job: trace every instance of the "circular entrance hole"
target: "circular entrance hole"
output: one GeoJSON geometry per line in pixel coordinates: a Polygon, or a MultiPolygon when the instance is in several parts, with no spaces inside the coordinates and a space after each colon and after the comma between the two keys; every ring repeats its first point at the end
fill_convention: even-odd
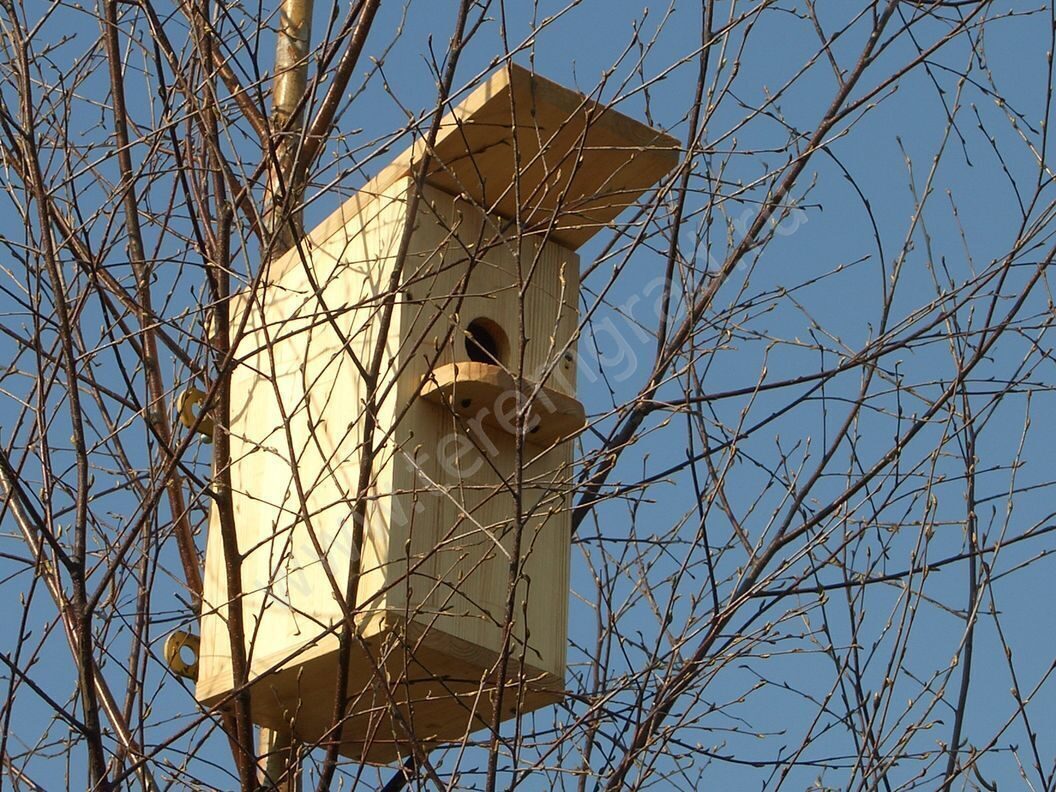
{"type": "Polygon", "coordinates": [[[508,342],[505,334],[498,324],[488,318],[477,318],[470,322],[467,328],[465,339],[466,354],[471,361],[496,365],[505,365],[508,348],[508,342]]]}
{"type": "Polygon", "coordinates": [[[192,667],[196,665],[198,661],[197,655],[193,647],[185,644],[180,647],[179,654],[179,658],[185,666],[192,667]]]}

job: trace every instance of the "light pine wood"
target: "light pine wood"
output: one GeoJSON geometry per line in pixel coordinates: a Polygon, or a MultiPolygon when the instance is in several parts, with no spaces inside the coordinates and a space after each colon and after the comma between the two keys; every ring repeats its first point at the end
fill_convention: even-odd
{"type": "MultiPolygon", "coordinates": [[[[372,734],[370,715],[379,707],[369,653],[383,667],[421,740],[455,739],[486,724],[492,716],[495,662],[502,645],[517,508],[508,490],[515,481],[516,438],[495,426],[487,411],[461,416],[420,396],[430,372],[481,366],[467,360],[464,329],[472,319],[487,318],[508,328],[508,365],[519,364],[542,386],[534,398],[550,397],[574,413],[572,340],[576,325],[578,257],[558,245],[487,239],[489,223],[471,206],[431,188],[412,241],[407,278],[396,312],[382,386],[389,389],[378,423],[393,430],[376,463],[360,584],[361,636],[350,681],[353,708],[367,707],[346,725],[343,752],[373,761],[388,761],[400,747],[394,733],[400,719],[383,718],[387,738],[372,734]],[[529,283],[549,284],[525,289],[526,344],[510,318],[518,316],[517,262],[533,261],[529,283]]],[[[379,297],[402,224],[410,182],[405,180],[377,199],[386,205],[357,215],[347,241],[336,234],[314,251],[311,267],[290,267],[281,278],[241,302],[247,323],[232,389],[239,399],[231,425],[236,520],[243,559],[244,611],[253,680],[252,707],[256,722],[275,727],[291,722],[299,740],[319,739],[330,722],[340,611],[309,531],[325,549],[326,562],[343,587],[351,558],[349,513],[359,471],[362,388],[350,355],[366,359],[373,343],[379,297]],[[308,509],[302,509],[294,476],[299,476],[308,509]]],[[[525,676],[504,695],[508,705],[523,712],[558,701],[564,672],[568,586],[570,445],[525,444],[522,484],[522,582],[515,595],[511,674],[525,676]]],[[[211,705],[231,690],[222,554],[217,531],[210,531],[198,696],[211,705]]],[[[511,373],[489,364],[493,381],[514,383],[511,373]]]]}
{"type": "MultiPolygon", "coordinates": [[[[680,141],[513,63],[501,67],[441,120],[427,181],[450,195],[461,196],[492,216],[498,226],[519,219],[522,234],[541,235],[574,251],[606,226],[679,163],[680,141]]],[[[310,248],[341,231],[364,208],[396,182],[412,174],[425,158],[424,140],[413,143],[305,237],[310,248]]],[[[271,266],[277,274],[297,260],[296,251],[271,266]]]]}
{"type": "Polygon", "coordinates": [[[436,369],[427,376],[421,392],[422,398],[446,408],[462,418],[471,427],[478,418],[488,426],[515,435],[523,431],[526,442],[545,447],[570,438],[585,426],[585,411],[578,401],[551,388],[526,381],[520,381],[501,366],[478,362],[448,364],[436,369]],[[523,404],[524,417],[517,417],[523,404]]]}
{"type": "MultiPolygon", "coordinates": [[[[500,197],[482,211],[486,190],[455,197],[443,177],[430,175],[414,222],[397,294],[386,293],[407,219],[413,153],[404,156],[286,256],[270,265],[258,288],[232,301],[231,327],[244,326],[232,379],[231,442],[235,520],[242,563],[243,608],[253,721],[271,728],[290,728],[298,741],[319,741],[331,724],[342,609],[339,604],[355,553],[362,552],[356,613],[357,639],[350,662],[349,705],[341,752],[367,761],[387,762],[407,753],[407,731],[426,744],[457,740],[492,723],[501,685],[503,719],[552,704],[562,698],[567,639],[572,451],[569,439],[585,422],[575,394],[579,259],[568,246],[587,225],[562,225],[563,236],[517,232],[500,197]],[[383,343],[375,456],[372,461],[363,548],[352,548],[352,516],[363,450],[365,388],[362,375],[378,343],[383,343]],[[480,360],[469,334],[475,326],[486,327],[499,359],[480,360]],[[387,302],[394,304],[390,332],[379,339],[380,313],[387,302]],[[505,645],[510,656],[505,679],[498,679],[498,660],[505,645]],[[518,436],[517,404],[528,430],[518,436]]],[[[589,133],[624,134],[622,147],[582,153],[585,172],[609,167],[613,150],[640,179],[656,179],[671,152],[651,150],[657,133],[515,68],[502,71],[452,114],[463,126],[481,130],[509,149],[515,133],[494,102],[597,114],[589,133]]],[[[209,706],[232,695],[230,649],[223,553],[214,513],[208,539],[197,696],[209,706]]],[[[611,216],[649,184],[631,180],[616,195],[592,194],[584,207],[611,216]]],[[[462,163],[447,130],[437,149],[439,164],[462,163]]],[[[512,176],[482,153],[498,185],[512,176]]],[[[558,211],[537,201],[530,212],[558,211]]],[[[550,194],[551,184],[543,178],[539,195],[550,194]]]]}

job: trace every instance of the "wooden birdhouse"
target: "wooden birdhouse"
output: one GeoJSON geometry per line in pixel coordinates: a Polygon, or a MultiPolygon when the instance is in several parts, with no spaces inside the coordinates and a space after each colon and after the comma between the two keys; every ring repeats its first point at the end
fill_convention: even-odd
{"type": "Polygon", "coordinates": [[[231,377],[230,434],[234,524],[241,563],[241,600],[229,597],[223,543],[215,509],[208,536],[197,695],[208,706],[230,699],[233,689],[229,615],[242,608],[253,720],[310,742],[327,738],[334,707],[342,627],[351,619],[356,628],[348,649],[347,717],[341,733],[341,753],[364,761],[388,762],[405,753],[408,733],[425,744],[456,740],[491,723],[500,698],[502,719],[531,711],[562,699],[566,656],[573,435],[584,425],[584,410],[575,397],[579,247],[675,166],[677,141],[514,65],[496,73],[445,118],[428,160],[422,143],[405,152],[234,300],[230,316],[238,360],[231,377]]]}

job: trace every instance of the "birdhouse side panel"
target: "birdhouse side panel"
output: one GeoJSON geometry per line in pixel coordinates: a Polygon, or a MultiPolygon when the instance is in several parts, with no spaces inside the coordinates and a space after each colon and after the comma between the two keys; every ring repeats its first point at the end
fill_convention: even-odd
{"type": "MultiPolygon", "coordinates": [[[[365,492],[360,492],[366,394],[362,373],[380,341],[385,346],[382,369],[388,371],[397,345],[381,335],[380,316],[405,216],[404,190],[394,186],[340,230],[309,251],[307,260],[277,262],[281,275],[244,299],[245,332],[236,347],[239,363],[232,376],[231,470],[236,529],[242,561],[243,608],[247,648],[254,674],[262,674],[279,666],[295,667],[342,618],[341,601],[348,581],[358,496],[363,494],[366,512],[358,602],[367,604],[384,585],[388,555],[388,525],[392,491],[391,452],[383,442],[374,456],[365,492]]],[[[213,519],[207,561],[209,615],[203,616],[203,651],[207,646],[219,662],[203,669],[203,677],[230,677],[222,551],[213,519]]],[[[379,405],[376,422],[383,427],[391,424],[396,393],[393,387],[379,405]]],[[[243,315],[232,316],[232,327],[237,327],[243,315]]]]}

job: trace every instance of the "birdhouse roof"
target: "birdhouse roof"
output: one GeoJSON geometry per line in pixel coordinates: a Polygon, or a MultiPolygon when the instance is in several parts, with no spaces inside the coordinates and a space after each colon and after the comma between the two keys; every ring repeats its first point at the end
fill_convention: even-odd
{"type": "MultiPolygon", "coordinates": [[[[605,226],[676,165],[680,154],[678,140],[516,65],[508,64],[494,73],[442,119],[425,181],[452,195],[465,197],[491,214],[518,221],[523,232],[543,234],[569,248],[576,249],[605,226]]],[[[387,166],[316,231],[335,230],[396,180],[410,176],[426,159],[425,141],[421,138],[387,166]]]]}

